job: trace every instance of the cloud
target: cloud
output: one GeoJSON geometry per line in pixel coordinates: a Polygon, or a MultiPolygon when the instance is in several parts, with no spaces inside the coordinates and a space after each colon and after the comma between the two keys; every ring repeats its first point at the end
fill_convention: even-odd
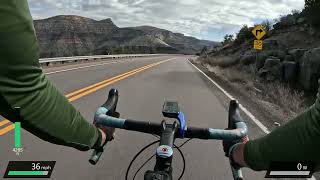
{"type": "Polygon", "coordinates": [[[254,25],[258,19],[273,19],[277,18],[281,15],[287,14],[295,9],[302,10],[305,0],[215,0],[126,0],[38,0],[28,0],[32,15],[36,19],[40,19],[63,14],[65,15],[70,14],[83,16],[93,18],[98,20],[102,19],[111,18],[117,25],[121,27],[149,25],[194,36],[200,38],[214,40],[222,40],[224,34],[237,32],[243,24],[254,25]]]}

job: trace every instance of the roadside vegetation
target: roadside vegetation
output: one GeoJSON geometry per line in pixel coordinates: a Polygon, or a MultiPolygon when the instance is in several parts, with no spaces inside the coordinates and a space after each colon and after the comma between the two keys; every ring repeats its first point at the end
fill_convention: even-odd
{"type": "Polygon", "coordinates": [[[267,34],[263,39],[263,50],[259,52],[253,50],[253,42],[255,38],[252,34],[253,27],[244,24],[236,35],[226,34],[220,46],[210,50],[204,49],[195,63],[208,71],[214,73],[215,78],[219,78],[230,84],[238,92],[246,95],[262,105],[266,111],[274,109],[279,109],[280,114],[285,114],[279,118],[291,118],[303,111],[314,102],[315,97],[318,87],[317,81],[320,77],[320,33],[318,33],[320,26],[320,1],[316,0],[305,0],[305,8],[301,11],[294,10],[288,15],[282,16],[275,20],[266,20],[260,23],[264,28],[267,34]]]}

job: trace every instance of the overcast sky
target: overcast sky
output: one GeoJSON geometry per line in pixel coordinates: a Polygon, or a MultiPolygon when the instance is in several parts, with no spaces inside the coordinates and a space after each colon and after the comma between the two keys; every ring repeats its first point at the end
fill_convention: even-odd
{"type": "Polygon", "coordinates": [[[157,27],[203,39],[221,41],[226,33],[232,34],[237,32],[243,24],[253,25],[260,22],[265,19],[274,19],[282,15],[290,13],[293,9],[301,10],[304,5],[304,0],[178,0],[88,0],[28,0],[31,12],[34,19],[41,19],[57,15],[78,15],[92,18],[98,20],[111,18],[117,26],[122,27],[148,25],[157,27]]]}

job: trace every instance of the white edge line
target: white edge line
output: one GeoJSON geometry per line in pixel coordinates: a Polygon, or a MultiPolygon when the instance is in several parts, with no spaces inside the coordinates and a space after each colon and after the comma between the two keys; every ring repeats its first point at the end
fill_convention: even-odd
{"type": "MultiPolygon", "coordinates": [[[[252,120],[264,133],[269,134],[270,132],[267,127],[262,124],[254,115],[241,104],[239,102],[239,106],[242,111],[249,117],[252,119],[252,120]]],[[[226,91],[218,84],[207,75],[201,70],[193,64],[188,60],[189,63],[196,69],[201,73],[210,81],[221,91],[230,99],[233,100],[236,99],[226,91]]]]}
{"type": "MultiPolygon", "coordinates": [[[[255,122],[255,123],[264,133],[269,134],[270,132],[267,127],[262,124],[253,114],[242,105],[239,102],[239,106],[242,111],[255,122]]],[[[236,99],[226,91],[219,85],[207,75],[201,70],[193,64],[188,60],[189,63],[196,69],[201,73],[210,81],[231,100],[236,99]]],[[[316,179],[313,175],[310,179],[309,177],[308,180],[316,180],[316,179]]]]}

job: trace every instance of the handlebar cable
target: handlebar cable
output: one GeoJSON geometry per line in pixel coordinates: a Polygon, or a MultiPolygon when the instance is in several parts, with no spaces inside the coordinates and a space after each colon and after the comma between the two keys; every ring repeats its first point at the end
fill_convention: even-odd
{"type": "MultiPolygon", "coordinates": [[[[176,148],[179,152],[180,156],[181,155],[183,162],[183,168],[181,173],[178,179],[178,180],[182,180],[181,179],[183,176],[185,172],[185,167],[186,163],[184,155],[180,148],[184,145],[189,141],[192,139],[190,139],[186,141],[182,144],[183,145],[177,146],[174,144],[174,148],[176,148]]],[[[134,180],[135,180],[136,175],[137,175],[144,166],[157,154],[154,154],[148,158],[139,168],[135,173],[133,179],[134,180]]],[[[143,152],[139,152],[140,153],[136,155],[138,156],[143,152]]],[[[132,164],[133,162],[134,161],[136,157],[132,160],[132,164]]],[[[149,144],[148,147],[150,147],[149,144]]]]}
{"type": "Polygon", "coordinates": [[[134,180],[135,180],[136,175],[137,175],[142,168],[157,154],[154,154],[148,158],[139,168],[135,173],[133,179],[134,180]]]}
{"type": "MultiPolygon", "coordinates": [[[[183,162],[183,168],[182,172],[179,177],[178,180],[179,180],[183,177],[185,170],[185,165],[186,163],[184,155],[180,148],[181,148],[190,141],[193,139],[191,138],[189,139],[184,142],[179,146],[178,146],[174,144],[174,148],[178,149],[180,155],[181,155],[183,162]]],[[[151,146],[150,144],[146,146],[149,146],[142,149],[144,150],[138,152],[135,157],[134,157],[130,163],[129,167],[127,168],[126,179],[127,180],[127,173],[128,175],[132,164],[139,155],[146,149],[151,146]]],[[[145,165],[156,155],[154,154],[148,158],[138,169],[135,173],[133,179],[134,180],[136,176],[145,165]]],[[[158,136],[154,135],[152,136],[154,136],[158,138],[159,138],[158,136]]],[[[154,143],[155,142],[150,143],[153,145],[154,143]]]]}
{"type": "Polygon", "coordinates": [[[140,154],[148,148],[153,145],[160,142],[160,140],[157,140],[153,142],[142,148],[134,157],[131,161],[126,171],[126,173],[125,180],[128,180],[128,177],[129,171],[133,163],[140,154]]]}
{"type": "Polygon", "coordinates": [[[181,179],[183,176],[185,172],[185,167],[186,163],[184,155],[180,148],[181,147],[179,147],[174,144],[175,147],[179,152],[182,158],[183,162],[183,168],[181,174],[178,179],[178,180],[182,180],[181,179]]]}

